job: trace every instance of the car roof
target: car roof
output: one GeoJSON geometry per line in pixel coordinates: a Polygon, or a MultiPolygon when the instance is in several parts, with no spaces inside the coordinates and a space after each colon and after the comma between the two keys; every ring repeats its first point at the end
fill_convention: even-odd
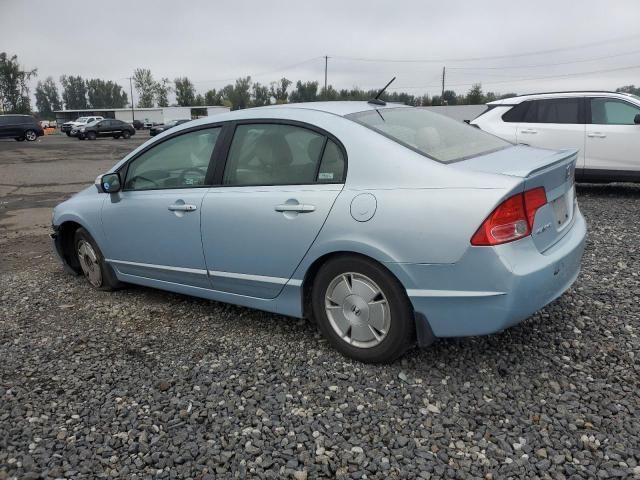
{"type": "Polygon", "coordinates": [[[387,103],[384,105],[379,105],[371,104],[366,101],[326,101],[322,102],[290,103],[285,104],[264,106],[255,108],[258,109],[291,108],[300,109],[315,110],[330,113],[337,115],[344,116],[354,113],[373,110],[403,107],[411,108],[405,105],[396,103],[387,103]]]}
{"type": "Polygon", "coordinates": [[[493,105],[497,106],[504,105],[513,105],[518,104],[526,100],[549,98],[566,98],[592,96],[607,96],[626,99],[633,98],[633,95],[623,92],[602,91],[595,90],[591,91],[566,91],[544,92],[520,95],[513,97],[488,102],[487,105],[493,105]]]}

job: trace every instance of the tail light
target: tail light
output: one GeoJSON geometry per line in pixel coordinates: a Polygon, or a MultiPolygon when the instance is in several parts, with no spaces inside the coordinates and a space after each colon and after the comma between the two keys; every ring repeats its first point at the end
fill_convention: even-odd
{"type": "Polygon", "coordinates": [[[470,241],[473,246],[488,246],[497,245],[513,241],[530,235],[537,210],[547,203],[546,194],[543,186],[512,196],[503,201],[489,216],[477,230],[470,241]]]}

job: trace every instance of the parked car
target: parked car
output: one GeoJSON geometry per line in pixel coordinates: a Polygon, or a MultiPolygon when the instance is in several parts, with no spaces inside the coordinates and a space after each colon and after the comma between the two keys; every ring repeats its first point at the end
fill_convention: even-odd
{"type": "Polygon", "coordinates": [[[165,131],[182,124],[191,121],[190,119],[182,119],[178,120],[173,120],[166,123],[151,127],[149,131],[150,132],[150,136],[154,136],[165,131]]]}
{"type": "Polygon", "coordinates": [[[0,138],[14,138],[18,141],[35,141],[40,136],[44,135],[44,131],[38,120],[29,115],[0,115],[0,138]]]}
{"type": "Polygon", "coordinates": [[[127,282],[270,311],[294,317],[312,316],[331,343],[344,354],[365,362],[388,362],[399,356],[416,340],[423,347],[438,337],[478,335],[500,331],[526,318],[565,292],[578,276],[587,230],[574,193],[575,150],[553,151],[512,144],[463,123],[425,110],[377,103],[359,102],[321,102],[240,110],[184,124],[132,151],[90,187],[54,208],[53,225],[56,250],[68,270],[83,274],[95,288],[110,289],[127,282]]]}
{"type": "Polygon", "coordinates": [[[139,130],[144,128],[144,124],[142,121],[138,120],[133,120],[132,125],[136,130],[139,130]]]}
{"type": "Polygon", "coordinates": [[[67,134],[67,136],[72,136],[72,131],[74,130],[78,131],[80,127],[84,126],[90,123],[92,123],[98,120],[102,120],[104,118],[101,116],[87,116],[83,117],[80,117],[73,121],[63,123],[61,127],[61,131],[67,134]]]}
{"type": "Polygon", "coordinates": [[[574,148],[579,151],[576,177],[578,181],[599,182],[627,181],[640,182],[640,97],[629,94],[613,92],[581,92],[544,93],[497,100],[488,104],[489,110],[474,119],[471,124],[512,142],[547,148],[574,148]]]}
{"type": "Polygon", "coordinates": [[[121,137],[127,139],[136,133],[135,128],[129,124],[123,121],[114,119],[102,119],[78,128],[77,135],[79,140],[89,139],[90,140],[94,140],[99,137],[112,137],[116,139],[121,137]]]}

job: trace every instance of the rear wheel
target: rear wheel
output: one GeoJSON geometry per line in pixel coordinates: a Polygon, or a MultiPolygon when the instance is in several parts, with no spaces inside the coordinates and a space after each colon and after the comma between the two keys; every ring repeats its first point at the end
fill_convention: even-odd
{"type": "Polygon", "coordinates": [[[23,137],[18,137],[14,139],[17,140],[15,141],[21,142],[25,140],[25,138],[23,137]]]}
{"type": "Polygon", "coordinates": [[[24,135],[24,138],[28,141],[34,141],[37,139],[37,135],[35,131],[33,130],[27,130],[24,135]]]}
{"type": "Polygon", "coordinates": [[[79,228],[75,233],[74,241],[75,253],[78,263],[83,274],[89,283],[94,287],[101,290],[112,290],[119,287],[120,283],[116,278],[110,266],[104,261],[104,257],[102,253],[92,237],[84,228],[79,228]]]}
{"type": "Polygon", "coordinates": [[[122,135],[124,139],[129,139],[131,135],[130,132],[125,130],[125,131],[122,132],[122,135]]]}
{"type": "Polygon", "coordinates": [[[113,137],[114,139],[118,139],[120,138],[120,134],[118,133],[114,134],[113,137]]]}
{"type": "Polygon", "coordinates": [[[314,315],[321,330],[337,350],[350,357],[367,363],[390,362],[402,355],[412,343],[415,329],[411,306],[403,288],[395,278],[383,267],[372,261],[358,256],[342,256],[329,260],[319,271],[315,279],[312,292],[312,302],[314,315]]]}
{"type": "Polygon", "coordinates": [[[86,138],[88,138],[90,140],[96,140],[97,134],[96,136],[96,132],[91,131],[86,134],[86,138]]]}

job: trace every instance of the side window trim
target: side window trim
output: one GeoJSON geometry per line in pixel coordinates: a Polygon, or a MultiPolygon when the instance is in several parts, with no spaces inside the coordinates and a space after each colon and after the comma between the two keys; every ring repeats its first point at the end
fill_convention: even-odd
{"type": "Polygon", "coordinates": [[[210,124],[203,125],[175,132],[169,136],[165,137],[161,140],[153,143],[142,150],[119,167],[116,171],[120,176],[123,187],[122,191],[158,191],[182,189],[186,187],[181,187],[157,189],[148,189],[142,190],[128,189],[124,187],[126,180],[130,164],[143,155],[154,148],[170,140],[186,134],[191,133],[196,131],[220,128],[221,130],[213,150],[205,176],[205,180],[203,185],[192,186],[188,188],[209,188],[212,186],[209,181],[212,176],[212,172],[216,157],[216,153],[219,149],[220,142],[227,126],[226,122],[217,122],[210,124]]]}
{"type": "Polygon", "coordinates": [[[230,121],[228,122],[229,132],[222,140],[223,145],[220,152],[220,157],[216,158],[216,169],[210,187],[224,187],[243,188],[247,187],[254,188],[257,186],[269,186],[267,185],[224,185],[223,180],[224,172],[228,162],[231,146],[236,129],[238,125],[268,124],[285,125],[307,129],[324,137],[323,147],[318,162],[315,179],[312,183],[307,183],[289,184],[292,185],[321,185],[342,184],[346,183],[348,171],[348,159],[345,147],[340,140],[332,134],[319,127],[308,123],[295,120],[279,119],[257,118],[230,121]],[[317,178],[328,140],[333,141],[340,150],[342,154],[344,162],[344,167],[343,178],[337,182],[319,182],[317,178]]]}

